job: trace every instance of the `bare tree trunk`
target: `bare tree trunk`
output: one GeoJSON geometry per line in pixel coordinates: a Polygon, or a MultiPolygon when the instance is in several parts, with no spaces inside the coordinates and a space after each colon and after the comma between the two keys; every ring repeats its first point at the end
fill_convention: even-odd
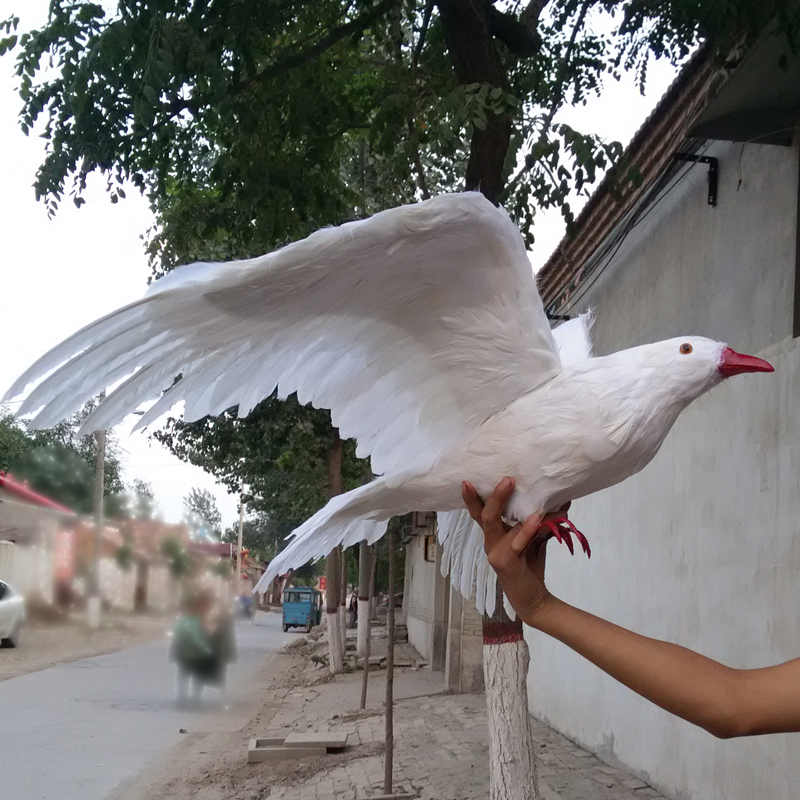
{"type": "MultiPolygon", "coordinates": [[[[364,663],[360,709],[366,709],[369,671],[370,667],[369,662],[371,650],[371,603],[368,596],[362,607],[362,602],[359,597],[359,638],[361,635],[361,629],[362,611],[365,622],[365,633],[363,657],[364,663]]],[[[371,561],[370,574],[367,580],[367,592],[369,595],[370,587],[374,584],[377,558],[374,553],[370,552],[375,548],[363,547],[366,543],[362,541],[362,559],[365,548],[367,552],[367,558],[371,561]]]]}
{"type": "Polygon", "coordinates": [[[384,794],[388,795],[392,793],[393,769],[393,697],[395,618],[395,542],[394,519],[389,523],[387,532],[389,556],[388,592],[387,625],[387,634],[388,638],[385,713],[385,759],[384,782],[384,794]]]}
{"type": "Polygon", "coordinates": [[[489,733],[490,800],[529,800],[539,797],[532,732],[529,713],[526,681],[529,663],[528,647],[523,637],[521,620],[511,621],[503,608],[502,593],[498,584],[496,611],[491,618],[483,616],[483,659],[489,733]]]}
{"type": "MultiPolygon", "coordinates": [[[[328,556],[326,560],[326,613],[328,630],[329,658],[330,671],[335,675],[344,671],[344,648],[339,623],[339,614],[338,610],[340,595],[341,570],[340,559],[341,548],[336,547],[328,556]]],[[[331,497],[341,494],[343,489],[341,471],[342,443],[337,430],[328,455],[328,469],[329,493],[331,497]]]]}
{"type": "Polygon", "coordinates": [[[371,555],[371,549],[366,540],[360,542],[359,555],[358,609],[357,616],[357,655],[363,657],[366,651],[370,622],[370,603],[371,555]]]}

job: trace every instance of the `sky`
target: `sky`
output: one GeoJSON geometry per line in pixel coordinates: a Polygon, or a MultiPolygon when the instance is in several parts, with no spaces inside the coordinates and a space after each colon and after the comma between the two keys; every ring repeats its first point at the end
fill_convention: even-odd
{"type": "MultiPolygon", "coordinates": [[[[146,201],[131,187],[126,199],[113,206],[109,201],[101,178],[90,179],[84,207],[77,210],[68,197],[53,220],[48,218],[44,206],[35,200],[32,184],[44,152],[44,142],[35,136],[25,137],[16,123],[20,102],[16,92],[12,58],[0,57],[0,303],[0,396],[39,355],[94,319],[142,296],[150,271],[141,238],[154,223],[146,201]]],[[[124,480],[142,479],[150,482],[165,518],[177,522],[182,516],[182,499],[193,486],[208,489],[215,495],[226,527],[235,522],[238,500],[201,469],[180,461],[144,433],[130,434],[135,416],[115,430],[123,450],[124,480]]],[[[587,105],[565,110],[559,119],[581,130],[593,130],[605,138],[626,144],[676,75],[670,64],[656,62],[650,68],[646,96],[641,96],[629,77],[618,83],[610,79],[600,98],[591,100],[587,105]]],[[[535,269],[544,263],[563,235],[564,227],[558,211],[539,214],[534,232],[536,242],[530,258],[535,269]]],[[[29,0],[24,4],[0,0],[0,20],[14,11],[21,16],[21,31],[44,20],[49,0],[29,0]]]]}

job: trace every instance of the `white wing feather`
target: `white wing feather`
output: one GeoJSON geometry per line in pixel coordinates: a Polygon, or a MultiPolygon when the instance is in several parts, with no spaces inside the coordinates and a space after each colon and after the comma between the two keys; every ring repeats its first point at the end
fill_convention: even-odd
{"type": "Polygon", "coordinates": [[[592,346],[590,334],[594,318],[594,312],[590,310],[572,319],[562,323],[552,331],[562,365],[567,366],[592,357],[592,346]]]}
{"type": "Polygon", "coordinates": [[[22,395],[28,386],[56,370],[29,393],[19,413],[36,413],[35,426],[49,427],[107,387],[123,381],[86,421],[85,431],[111,427],[145,401],[159,400],[138,422],[141,428],[184,400],[187,421],[237,406],[242,417],[277,387],[281,397],[297,391],[301,400],[329,408],[342,436],[358,438],[360,456],[370,454],[376,473],[428,466],[441,454],[510,402],[547,381],[561,366],[519,232],[506,214],[476,193],[462,193],[383,212],[369,219],[319,231],[306,239],[259,258],[221,264],[196,264],[178,268],[154,284],[142,299],[90,325],[45,355],[14,384],[6,398],[22,395]]]}

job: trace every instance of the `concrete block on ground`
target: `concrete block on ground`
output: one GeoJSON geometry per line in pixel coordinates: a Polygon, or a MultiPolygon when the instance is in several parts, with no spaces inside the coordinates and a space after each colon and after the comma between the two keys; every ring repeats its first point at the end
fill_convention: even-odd
{"type": "Polygon", "coordinates": [[[307,747],[321,747],[331,750],[338,750],[343,749],[347,746],[348,734],[344,734],[333,732],[309,732],[307,733],[292,733],[288,735],[283,743],[284,747],[288,748],[307,747]]]}
{"type": "Polygon", "coordinates": [[[283,739],[272,739],[252,738],[249,743],[247,763],[255,763],[274,760],[296,759],[305,756],[313,756],[324,755],[328,752],[324,746],[305,746],[283,747],[283,739]]]}

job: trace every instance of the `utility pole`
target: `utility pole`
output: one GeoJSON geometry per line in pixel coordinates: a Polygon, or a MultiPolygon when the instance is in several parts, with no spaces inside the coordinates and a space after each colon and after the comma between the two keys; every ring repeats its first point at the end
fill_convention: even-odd
{"type": "MultiPolygon", "coordinates": [[[[361,711],[366,708],[368,685],[369,668],[370,668],[369,662],[371,650],[371,602],[367,596],[367,602],[362,606],[359,600],[359,626],[361,626],[362,614],[366,618],[365,639],[364,638],[362,689],[360,705],[361,711]]],[[[371,562],[371,567],[370,574],[368,579],[369,583],[367,590],[367,595],[369,595],[369,591],[375,580],[377,554],[375,546],[369,547],[367,544],[367,548],[362,548],[362,557],[365,550],[371,562]]]]}
{"type": "MultiPolygon", "coordinates": [[[[101,574],[103,510],[104,485],[106,442],[106,431],[97,431],[95,435],[96,443],[96,462],[94,496],[95,533],[94,542],[93,565],[90,596],[88,606],[88,620],[90,628],[98,628],[100,624],[101,606],[101,574]]],[[[100,396],[101,403],[105,396],[105,391],[100,396]]]]}
{"type": "Polygon", "coordinates": [[[241,556],[243,541],[243,513],[244,509],[243,498],[243,483],[240,489],[240,508],[238,538],[238,545],[236,563],[235,594],[236,599],[241,595],[241,556]]]}

